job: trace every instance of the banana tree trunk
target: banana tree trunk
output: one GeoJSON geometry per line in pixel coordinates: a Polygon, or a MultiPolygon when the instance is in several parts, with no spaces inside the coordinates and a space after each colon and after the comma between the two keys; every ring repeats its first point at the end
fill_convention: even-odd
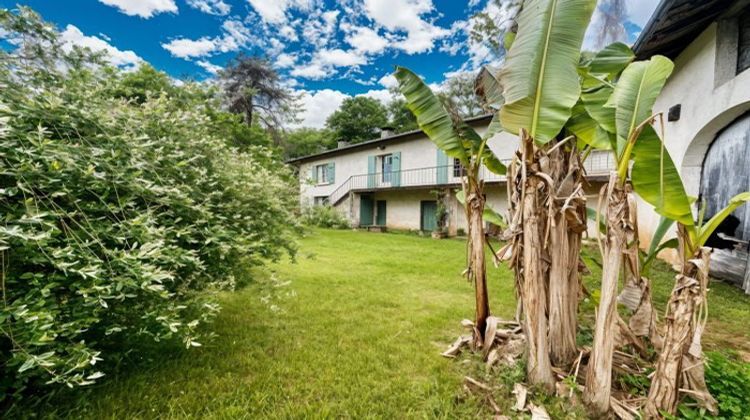
{"type": "Polygon", "coordinates": [[[617,329],[616,328],[618,318],[616,301],[619,275],[622,267],[623,252],[626,248],[629,221],[627,192],[617,179],[617,174],[613,172],[607,186],[607,198],[606,219],[607,231],[603,246],[604,250],[603,267],[600,300],[597,313],[592,349],[587,367],[586,384],[584,392],[584,399],[589,408],[595,416],[604,416],[609,411],[610,405],[612,370],[612,361],[617,329]]]}
{"type": "Polygon", "coordinates": [[[549,281],[549,319],[548,340],[552,365],[567,369],[579,354],[576,344],[578,301],[580,289],[579,278],[579,265],[582,234],[586,229],[586,201],[582,185],[582,174],[577,150],[574,146],[569,152],[558,149],[547,155],[550,161],[551,177],[555,183],[554,212],[553,224],[550,228],[549,251],[550,262],[549,281]]]}
{"type": "MultiPolygon", "coordinates": [[[[716,413],[716,402],[707,390],[703,376],[703,360],[700,342],[704,324],[701,314],[695,314],[706,302],[710,253],[709,248],[701,248],[688,260],[683,260],[681,272],[678,276],[667,307],[667,314],[665,318],[666,328],[662,350],[659,356],[649,392],[645,410],[647,416],[657,418],[663,413],[675,414],[679,403],[680,391],[686,389],[690,390],[690,395],[711,411],[716,413]]],[[[681,255],[685,259],[689,239],[684,227],[679,224],[678,234],[681,255]]]]}
{"type": "Polygon", "coordinates": [[[484,248],[485,238],[483,221],[482,217],[485,204],[482,182],[475,179],[470,179],[465,182],[466,200],[466,213],[468,224],[467,232],[468,236],[467,253],[468,263],[468,279],[474,283],[475,289],[475,344],[481,345],[484,341],[487,319],[490,315],[487,290],[486,275],[486,265],[484,248]]]}
{"type": "Polygon", "coordinates": [[[513,199],[518,201],[511,206],[515,212],[511,229],[516,231],[514,237],[514,268],[522,302],[524,320],[523,324],[527,342],[527,379],[531,384],[540,385],[551,391],[554,387],[554,378],[552,373],[547,336],[548,327],[547,320],[547,290],[548,270],[546,260],[545,236],[547,223],[547,209],[543,206],[549,202],[550,188],[543,178],[535,174],[541,170],[540,155],[533,142],[526,132],[522,131],[521,139],[522,155],[521,169],[511,178],[514,185],[513,199]]]}

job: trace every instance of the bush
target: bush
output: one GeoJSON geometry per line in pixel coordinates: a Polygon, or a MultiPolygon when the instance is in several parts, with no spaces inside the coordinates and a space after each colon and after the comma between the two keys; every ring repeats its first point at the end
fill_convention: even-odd
{"type": "Polygon", "coordinates": [[[750,363],[745,362],[733,355],[728,356],[718,352],[706,352],[707,360],[705,375],[706,384],[713,397],[718,401],[719,417],[713,417],[703,410],[698,410],[686,404],[681,405],[679,410],[680,418],[698,419],[703,418],[738,419],[747,418],[747,411],[750,406],[750,363]]]}
{"type": "Polygon", "coordinates": [[[331,206],[326,205],[324,206],[310,206],[303,209],[302,216],[302,220],[305,225],[313,227],[344,229],[350,228],[349,221],[339,212],[331,206]]]}
{"type": "Polygon", "coordinates": [[[12,53],[0,51],[0,261],[3,310],[0,315],[0,400],[34,385],[56,383],[70,386],[90,384],[102,375],[110,361],[129,351],[134,336],[149,337],[156,341],[179,340],[187,347],[201,346],[199,326],[213,317],[219,308],[210,300],[211,292],[232,287],[234,267],[254,265],[294,252],[298,226],[293,213],[297,195],[292,175],[271,151],[255,145],[237,149],[215,133],[230,132],[235,119],[215,119],[218,108],[212,92],[197,84],[139,95],[136,101],[121,96],[124,73],[103,63],[99,57],[81,49],[63,50],[55,32],[27,8],[15,13],[0,10],[0,31],[6,31],[19,49],[12,53]]]}

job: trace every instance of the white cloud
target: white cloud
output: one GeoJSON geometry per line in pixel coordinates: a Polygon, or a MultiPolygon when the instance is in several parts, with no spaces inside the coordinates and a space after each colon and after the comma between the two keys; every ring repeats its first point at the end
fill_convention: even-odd
{"type": "Polygon", "coordinates": [[[251,5],[266,23],[282,23],[286,18],[286,11],[290,8],[295,8],[301,10],[309,10],[312,5],[312,0],[248,0],[251,5]]]}
{"type": "Polygon", "coordinates": [[[333,70],[325,68],[320,62],[311,62],[294,68],[290,73],[292,76],[305,78],[313,80],[319,80],[333,74],[333,70]]]}
{"type": "Polygon", "coordinates": [[[174,0],[98,0],[102,3],[106,5],[118,8],[123,13],[130,16],[139,16],[143,18],[149,18],[157,14],[165,12],[175,13],[179,12],[177,6],[174,0]]]}
{"type": "Polygon", "coordinates": [[[296,62],[296,57],[294,54],[286,53],[282,53],[277,56],[275,63],[276,67],[281,68],[288,68],[293,66],[296,62]]]}
{"type": "Polygon", "coordinates": [[[354,27],[347,27],[348,32],[344,40],[350,45],[359,51],[370,54],[378,54],[387,48],[388,44],[388,40],[384,37],[380,36],[377,31],[367,27],[361,26],[354,27]]]}
{"type": "Polygon", "coordinates": [[[162,47],[169,51],[172,56],[188,59],[186,58],[199,57],[209,55],[216,50],[216,44],[214,40],[206,37],[204,37],[197,40],[183,39],[176,39],[166,43],[161,43],[162,47]]]}
{"type": "Polygon", "coordinates": [[[393,100],[393,96],[391,92],[387,89],[378,89],[376,90],[370,90],[363,94],[356,96],[362,96],[371,98],[379,101],[384,104],[388,104],[393,100]]]}
{"type": "Polygon", "coordinates": [[[393,74],[386,74],[377,81],[381,84],[381,85],[387,89],[396,87],[398,85],[398,81],[397,80],[393,74]]]}
{"type": "Polygon", "coordinates": [[[231,19],[226,21],[222,24],[222,30],[223,34],[214,38],[204,37],[194,40],[183,38],[174,39],[169,42],[160,44],[174,56],[185,59],[209,56],[217,52],[223,52],[221,53],[236,51],[248,46],[251,42],[252,38],[251,30],[238,20],[231,19]]]}
{"type": "Polygon", "coordinates": [[[367,63],[367,58],[356,51],[345,51],[341,49],[335,49],[325,50],[326,49],[316,52],[316,59],[320,61],[324,65],[328,65],[336,67],[348,67],[362,65],[367,63]]]}
{"type": "Polygon", "coordinates": [[[88,48],[95,52],[104,51],[107,55],[108,59],[113,65],[127,67],[133,67],[144,61],[135,53],[130,50],[123,51],[113,46],[106,41],[95,36],[86,36],[75,26],[69,24],[60,35],[63,47],[66,51],[70,51],[74,45],[88,48]]]}
{"type": "Polygon", "coordinates": [[[307,16],[302,32],[303,38],[310,44],[319,48],[327,46],[331,41],[335,35],[339,12],[338,10],[334,10],[325,12],[319,10],[307,16]]]}
{"type": "Polygon", "coordinates": [[[198,60],[200,61],[196,61],[196,64],[212,75],[216,75],[219,71],[223,69],[222,67],[209,62],[205,60],[198,60]]]}
{"type": "Polygon", "coordinates": [[[328,117],[339,108],[342,102],[350,96],[342,92],[330,89],[325,89],[317,91],[301,91],[300,101],[304,111],[299,114],[301,121],[297,126],[300,127],[306,127],[321,128],[325,126],[325,122],[328,117]]]}
{"type": "Polygon", "coordinates": [[[652,0],[630,0],[626,3],[629,18],[632,22],[642,27],[644,27],[650,18],[659,2],[652,0]]]}
{"type": "Polygon", "coordinates": [[[434,7],[431,0],[365,0],[364,4],[367,15],[378,24],[391,31],[405,31],[408,35],[394,46],[410,54],[420,53],[430,51],[434,45],[435,40],[450,35],[449,31],[424,20],[421,16],[434,11],[434,7]]]}
{"type": "Polygon", "coordinates": [[[231,10],[231,6],[222,0],[186,0],[188,5],[193,8],[197,9],[205,13],[214,15],[223,16],[227,15],[231,10]]]}

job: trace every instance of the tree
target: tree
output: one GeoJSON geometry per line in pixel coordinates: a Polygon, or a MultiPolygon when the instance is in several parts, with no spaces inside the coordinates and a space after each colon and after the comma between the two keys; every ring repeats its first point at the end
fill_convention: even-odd
{"type": "Polygon", "coordinates": [[[288,115],[294,108],[294,99],[290,92],[282,86],[279,76],[267,59],[256,57],[249,57],[239,53],[219,74],[219,79],[224,91],[230,111],[244,116],[245,123],[250,126],[257,122],[262,123],[265,127],[274,131],[279,131],[288,115]]]}
{"type": "Polygon", "coordinates": [[[393,128],[396,133],[400,133],[419,129],[416,118],[412,112],[408,108],[407,103],[403,99],[397,98],[389,102],[387,106],[389,117],[389,125],[393,128]]]}
{"type": "Polygon", "coordinates": [[[576,143],[563,135],[581,91],[577,67],[585,30],[595,6],[595,0],[531,0],[525,4],[518,18],[518,30],[499,75],[505,102],[499,113],[503,128],[521,137],[521,144],[517,159],[511,164],[508,175],[511,217],[509,231],[513,248],[511,259],[524,316],[524,330],[527,340],[527,381],[551,390],[554,386],[550,348],[557,365],[563,367],[571,362],[577,351],[575,346],[577,299],[579,286],[578,267],[581,233],[586,227],[580,219],[585,210],[585,197],[582,192],[582,174],[576,143]],[[555,218],[552,224],[547,223],[552,214],[555,218]]]}
{"type": "Polygon", "coordinates": [[[448,108],[455,108],[462,117],[467,118],[478,116],[484,114],[484,111],[481,102],[475,92],[475,74],[468,72],[464,72],[453,76],[446,81],[441,92],[438,95],[448,108]]]}
{"type": "Polygon", "coordinates": [[[284,157],[287,159],[310,155],[335,146],[331,132],[326,129],[318,129],[305,127],[287,132],[283,143],[284,157]]]}
{"type": "Polygon", "coordinates": [[[332,132],[334,140],[344,140],[353,143],[357,143],[377,138],[378,134],[378,130],[388,124],[387,111],[384,105],[376,99],[362,96],[351,97],[344,100],[339,109],[329,116],[326,122],[326,127],[332,132]]]}
{"type": "Polygon", "coordinates": [[[125,74],[119,81],[112,94],[115,97],[119,97],[131,99],[140,105],[145,102],[149,95],[159,95],[163,93],[169,95],[173,94],[177,91],[168,75],[163,72],[157,70],[149,64],[141,64],[136,71],[125,74]]]}
{"type": "Polygon", "coordinates": [[[437,146],[449,156],[458,159],[466,169],[466,175],[462,180],[462,193],[458,196],[463,203],[468,224],[467,235],[467,265],[466,276],[475,286],[475,306],[474,339],[475,346],[483,347],[487,320],[490,315],[486,278],[485,239],[483,220],[485,212],[494,213],[486,205],[483,192],[484,184],[478,174],[483,165],[496,174],[505,174],[506,169],[487,145],[487,141],[495,135],[500,129],[499,121],[495,118],[490,125],[484,137],[480,137],[471,127],[466,124],[455,109],[447,108],[422,80],[408,69],[398,66],[395,75],[409,108],[414,114],[420,127],[437,146]]]}
{"type": "Polygon", "coordinates": [[[627,17],[626,0],[601,0],[595,13],[599,16],[598,23],[598,27],[594,28],[596,37],[596,48],[600,49],[607,45],[617,42],[623,42],[627,41],[627,33],[624,24],[627,17]]]}

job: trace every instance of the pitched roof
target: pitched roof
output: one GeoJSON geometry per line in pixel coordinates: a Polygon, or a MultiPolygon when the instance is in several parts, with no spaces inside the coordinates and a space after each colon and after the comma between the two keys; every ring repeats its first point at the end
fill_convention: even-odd
{"type": "Polygon", "coordinates": [[[633,47],[638,59],[646,59],[656,54],[661,54],[673,59],[679,55],[688,45],[720,15],[734,5],[741,3],[750,3],[744,0],[661,0],[654,13],[640,35],[633,47]]]}
{"type": "MultiPolygon", "coordinates": [[[[404,140],[411,137],[421,136],[425,133],[421,130],[412,130],[414,131],[405,132],[382,138],[375,139],[363,142],[328,150],[314,154],[287,160],[286,163],[297,164],[310,160],[322,157],[343,154],[356,150],[382,144],[400,140],[404,140]]],[[[488,121],[492,118],[492,114],[485,115],[465,119],[464,122],[471,124],[480,123],[484,121],[488,121]]]]}

